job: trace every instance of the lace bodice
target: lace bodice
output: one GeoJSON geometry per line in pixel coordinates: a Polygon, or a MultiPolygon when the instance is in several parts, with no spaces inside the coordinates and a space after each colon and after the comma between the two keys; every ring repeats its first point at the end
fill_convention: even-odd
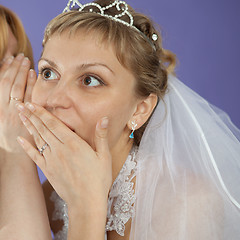
{"type": "MultiPolygon", "coordinates": [[[[134,213],[134,205],[136,197],[135,198],[134,185],[133,180],[136,175],[137,165],[135,157],[136,155],[137,149],[135,146],[131,151],[126,160],[122,168],[114,182],[111,188],[109,193],[108,204],[107,221],[105,230],[110,231],[115,230],[119,235],[124,236],[125,225],[129,219],[133,217],[134,213]]],[[[58,232],[55,236],[55,240],[67,240],[68,223],[67,204],[59,197],[54,190],[50,198],[55,204],[55,209],[53,215],[53,220],[63,220],[64,224],[62,230],[58,232]]]]}

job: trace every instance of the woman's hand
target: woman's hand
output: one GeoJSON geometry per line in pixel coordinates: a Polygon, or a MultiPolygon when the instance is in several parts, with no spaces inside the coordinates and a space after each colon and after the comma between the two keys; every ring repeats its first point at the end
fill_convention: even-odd
{"type": "Polygon", "coordinates": [[[15,106],[17,102],[26,102],[31,101],[31,96],[33,87],[36,81],[36,74],[34,70],[30,70],[30,62],[28,58],[24,58],[24,54],[19,54],[16,58],[10,57],[6,59],[0,69],[0,147],[2,151],[6,151],[10,153],[16,153],[23,152],[16,140],[17,136],[21,135],[30,140],[31,138],[29,134],[23,126],[23,125],[19,119],[15,106]]]}
{"type": "Polygon", "coordinates": [[[95,137],[95,150],[87,143],[72,131],[58,119],[39,105],[26,103],[27,109],[24,104],[18,104],[17,106],[20,111],[20,117],[27,129],[33,136],[38,150],[30,143],[25,139],[19,136],[18,140],[25,151],[30,157],[41,169],[53,187],[63,200],[67,203],[68,207],[69,224],[68,239],[79,239],[79,237],[87,240],[104,239],[107,210],[108,193],[112,182],[112,161],[110,152],[108,146],[107,132],[108,126],[108,119],[104,118],[99,121],[96,126],[95,137]]]}
{"type": "Polygon", "coordinates": [[[41,169],[58,194],[63,198],[70,208],[75,205],[79,211],[99,211],[99,209],[106,211],[108,194],[110,188],[112,183],[112,172],[111,155],[108,146],[107,131],[108,119],[104,118],[99,121],[96,126],[95,143],[96,150],[93,150],[91,146],[73,132],[64,124],[58,119],[42,107],[35,104],[26,103],[26,105],[22,104],[17,104],[20,111],[20,117],[28,130],[33,136],[38,149],[42,149],[42,153],[38,150],[28,141],[22,137],[18,138],[19,142],[25,151],[30,157],[41,169]]]}

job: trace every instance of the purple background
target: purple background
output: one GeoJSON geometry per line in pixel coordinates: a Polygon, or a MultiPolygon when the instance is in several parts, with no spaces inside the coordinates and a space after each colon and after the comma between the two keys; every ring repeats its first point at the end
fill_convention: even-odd
{"type": "MultiPolygon", "coordinates": [[[[239,76],[240,60],[239,61],[240,53],[240,0],[234,0],[154,0],[129,0],[128,3],[138,10],[152,17],[152,19],[160,25],[162,29],[163,41],[164,47],[169,49],[177,55],[180,63],[177,68],[177,75],[181,80],[213,104],[219,107],[228,113],[235,124],[240,128],[240,113],[239,109],[240,101],[240,80],[239,76]]],[[[41,53],[41,43],[45,26],[51,19],[62,11],[66,5],[66,0],[7,0],[0,0],[0,4],[4,5],[15,11],[21,19],[24,25],[33,47],[35,58],[36,63],[41,53]]]]}

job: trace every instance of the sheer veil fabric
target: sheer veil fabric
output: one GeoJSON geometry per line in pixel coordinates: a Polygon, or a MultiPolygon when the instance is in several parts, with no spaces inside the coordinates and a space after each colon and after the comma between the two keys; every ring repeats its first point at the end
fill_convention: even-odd
{"type": "Polygon", "coordinates": [[[225,113],[213,106],[170,74],[168,90],[163,101],[160,101],[144,133],[137,156],[137,165],[135,214],[132,220],[130,239],[141,240],[159,239],[170,240],[231,240],[240,239],[240,131],[231,122],[229,118],[225,113]]]}

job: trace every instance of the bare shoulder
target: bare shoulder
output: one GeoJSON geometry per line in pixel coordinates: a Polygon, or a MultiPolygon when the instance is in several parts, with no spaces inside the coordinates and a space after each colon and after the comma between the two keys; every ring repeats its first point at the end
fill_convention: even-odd
{"type": "Polygon", "coordinates": [[[151,217],[151,229],[164,238],[173,239],[177,239],[182,230],[186,231],[190,239],[221,239],[223,222],[223,202],[222,197],[213,181],[205,176],[185,171],[178,171],[179,175],[174,177],[166,170],[164,175],[158,179],[154,194],[154,198],[152,204],[150,205],[152,214],[151,217]]]}
{"type": "Polygon", "coordinates": [[[216,186],[211,179],[199,176],[188,175],[188,193],[189,199],[193,198],[193,199],[197,198],[198,199],[202,199],[203,203],[204,201],[208,201],[208,203],[212,203],[211,202],[215,205],[215,203],[220,203],[221,196],[216,186]]]}
{"type": "Polygon", "coordinates": [[[62,229],[63,225],[63,221],[62,220],[58,220],[56,221],[52,220],[53,213],[55,208],[54,203],[50,198],[52,193],[54,190],[51,185],[48,181],[45,181],[42,185],[43,190],[46,203],[48,215],[51,228],[52,232],[55,234],[62,229]]]}

